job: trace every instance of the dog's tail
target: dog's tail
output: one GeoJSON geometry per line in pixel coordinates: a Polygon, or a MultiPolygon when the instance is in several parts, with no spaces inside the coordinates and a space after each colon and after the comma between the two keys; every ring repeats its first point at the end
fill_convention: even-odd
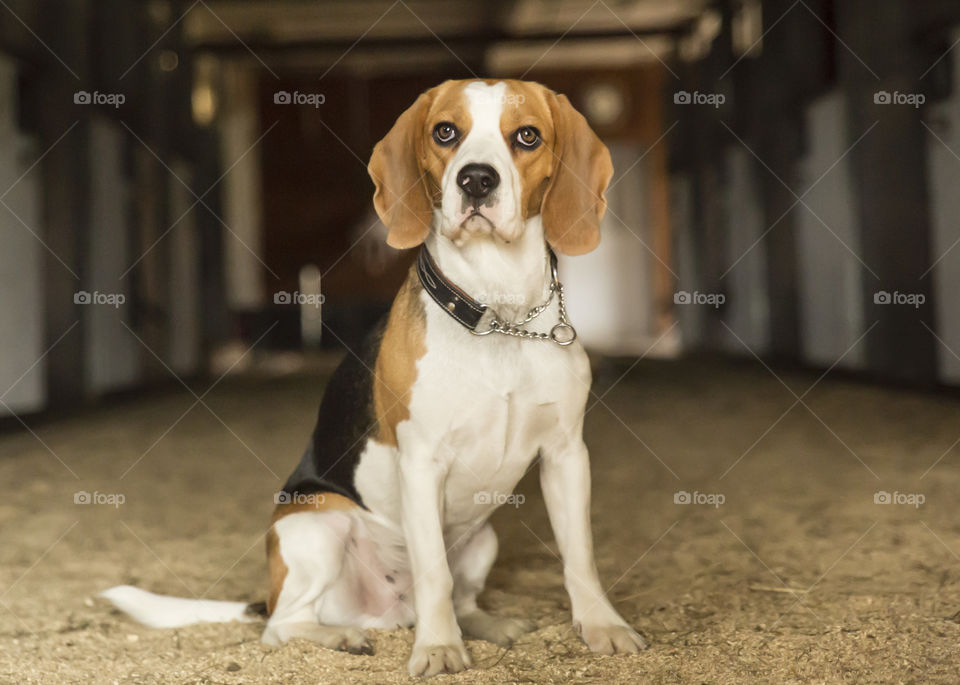
{"type": "Polygon", "coordinates": [[[265,603],[252,603],[181,598],[159,595],[128,585],[120,585],[104,591],[101,595],[119,609],[140,623],[153,628],[165,628],[185,626],[198,623],[217,623],[233,621],[250,622],[260,620],[267,615],[265,603]]]}

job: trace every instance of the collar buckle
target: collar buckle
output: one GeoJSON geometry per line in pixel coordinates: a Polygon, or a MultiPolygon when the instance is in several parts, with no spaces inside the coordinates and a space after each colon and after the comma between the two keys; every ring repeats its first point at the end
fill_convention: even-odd
{"type": "Polygon", "coordinates": [[[493,308],[483,305],[485,309],[484,313],[478,321],[474,328],[468,328],[469,332],[477,336],[485,336],[495,332],[499,329],[500,323],[499,316],[493,308]]]}

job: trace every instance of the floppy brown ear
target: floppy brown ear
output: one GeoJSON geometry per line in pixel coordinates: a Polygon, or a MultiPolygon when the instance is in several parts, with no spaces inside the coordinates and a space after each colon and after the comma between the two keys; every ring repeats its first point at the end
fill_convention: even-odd
{"type": "Polygon", "coordinates": [[[374,203],[375,210],[388,229],[387,244],[399,249],[414,247],[422,243],[428,234],[432,219],[433,208],[420,162],[422,151],[422,138],[425,119],[431,98],[428,92],[419,96],[415,103],[402,114],[387,134],[374,148],[368,167],[368,172],[375,184],[374,203]]]}
{"type": "Polygon", "coordinates": [[[614,172],[609,151],[592,130],[584,117],[574,109],[565,95],[554,95],[549,98],[556,136],[554,168],[541,205],[541,215],[547,240],[555,250],[568,255],[580,255],[591,251],[600,243],[600,222],[607,206],[604,193],[614,172]]]}

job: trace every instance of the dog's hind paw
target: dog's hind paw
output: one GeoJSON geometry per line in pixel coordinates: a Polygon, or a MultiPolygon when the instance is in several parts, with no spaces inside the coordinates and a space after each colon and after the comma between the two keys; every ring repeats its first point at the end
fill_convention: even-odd
{"type": "Polygon", "coordinates": [[[523,635],[537,629],[536,623],[531,620],[496,616],[480,609],[476,610],[458,617],[458,622],[465,636],[490,642],[507,648],[523,635]]]}
{"type": "Polygon", "coordinates": [[[373,647],[362,631],[356,628],[340,626],[331,626],[308,622],[297,622],[270,626],[264,632],[262,639],[264,643],[273,646],[277,646],[295,638],[307,639],[329,649],[348,652],[348,653],[373,655],[373,647]]]}

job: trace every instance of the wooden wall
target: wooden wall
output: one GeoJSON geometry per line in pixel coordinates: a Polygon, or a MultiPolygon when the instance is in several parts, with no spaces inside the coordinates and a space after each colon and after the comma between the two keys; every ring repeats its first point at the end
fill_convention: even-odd
{"type": "MultiPolygon", "coordinates": [[[[217,275],[221,256],[210,234],[218,232],[217,220],[201,209],[193,212],[182,226],[175,222],[174,208],[184,206],[177,192],[186,191],[191,203],[220,174],[209,162],[210,133],[195,128],[190,115],[191,62],[179,29],[166,30],[187,4],[171,2],[172,17],[151,14],[149,4],[114,0],[10,0],[0,24],[0,50],[16,76],[15,135],[31,141],[30,149],[18,151],[26,175],[21,188],[34,187],[38,211],[23,225],[2,221],[3,232],[21,231],[7,246],[23,245],[12,260],[28,266],[37,252],[40,261],[35,275],[43,284],[38,303],[40,338],[29,357],[41,389],[17,412],[72,407],[111,392],[172,379],[165,363],[188,375],[201,371],[202,349],[223,336],[225,320],[214,314],[201,320],[198,307],[185,306],[184,300],[223,299],[221,282],[216,277],[200,287],[177,288],[202,267],[217,275]],[[84,305],[77,295],[96,292],[123,300],[119,306],[84,305]],[[113,102],[85,104],[82,93],[113,97],[113,102]]],[[[5,293],[2,305],[6,311],[13,300],[5,293]]],[[[218,206],[216,195],[205,199],[210,206],[218,206]]]]}
{"type": "MultiPolygon", "coordinates": [[[[879,380],[928,386],[950,380],[943,372],[942,332],[956,329],[940,300],[955,297],[929,273],[944,249],[934,241],[931,207],[944,207],[949,180],[931,178],[929,158],[935,123],[929,114],[951,93],[955,58],[949,50],[960,14],[957,3],[894,1],[884,2],[819,0],[798,5],[787,0],[762,0],[762,44],[754,55],[735,54],[730,30],[739,3],[719,3],[723,27],[703,60],[677,65],[680,79],[667,81],[664,96],[681,134],[670,138],[678,245],[692,286],[727,297],[724,307],[687,309],[681,313],[686,341],[694,347],[753,353],[786,363],[826,368],[836,364],[860,370],[879,380]],[[725,95],[722,107],[672,105],[676,90],[725,95]],[[882,93],[918,95],[926,99],[923,105],[884,104],[882,93]],[[923,302],[918,306],[882,303],[885,292],[923,302]],[[743,208],[760,204],[760,223],[743,208]]],[[[956,253],[931,271],[948,269],[956,253]]],[[[938,162],[937,174],[950,173],[944,161],[938,162]]]]}

